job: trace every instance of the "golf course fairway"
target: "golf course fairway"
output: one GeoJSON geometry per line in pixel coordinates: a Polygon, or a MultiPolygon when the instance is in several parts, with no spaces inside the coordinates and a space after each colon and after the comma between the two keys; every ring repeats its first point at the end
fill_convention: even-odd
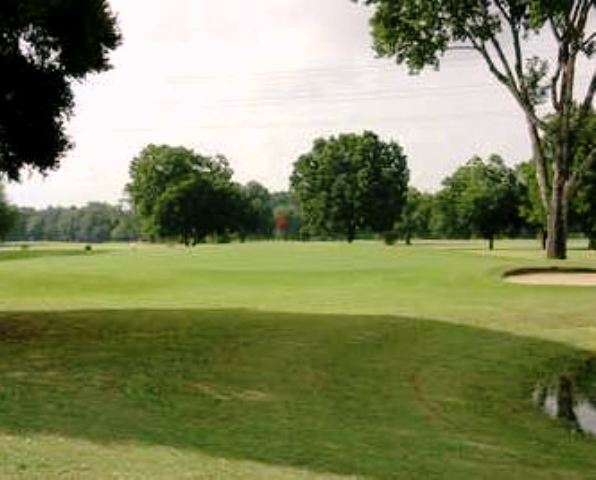
{"type": "MultiPolygon", "coordinates": [[[[187,247],[120,245],[94,246],[90,253],[81,246],[50,245],[0,249],[0,478],[21,479],[415,479],[596,479],[596,438],[574,431],[564,421],[548,418],[533,403],[532,390],[543,379],[570,372],[596,355],[596,288],[511,284],[502,279],[507,270],[564,264],[545,260],[533,241],[497,242],[497,250],[489,253],[482,242],[428,242],[408,247],[361,241],[354,244],[271,242],[187,247]]],[[[596,268],[595,254],[573,248],[565,265],[596,268]]]]}

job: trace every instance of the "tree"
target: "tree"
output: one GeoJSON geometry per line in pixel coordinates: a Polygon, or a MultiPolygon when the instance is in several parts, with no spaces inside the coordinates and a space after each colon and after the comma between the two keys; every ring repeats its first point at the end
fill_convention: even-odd
{"type": "Polygon", "coordinates": [[[6,239],[10,241],[19,240],[28,240],[27,231],[27,226],[29,218],[34,211],[32,208],[16,208],[17,215],[17,219],[15,224],[6,237],[6,239]]]}
{"type": "MultiPolygon", "coordinates": [[[[572,162],[576,172],[576,181],[569,196],[570,207],[571,211],[569,215],[571,224],[575,226],[588,237],[590,249],[596,249],[596,161],[585,162],[591,154],[592,158],[596,149],[596,115],[591,108],[584,122],[575,126],[574,144],[572,162]]],[[[548,155],[555,151],[556,146],[554,144],[556,138],[552,131],[558,130],[559,117],[553,117],[549,124],[550,129],[546,135],[548,155]]],[[[572,123],[577,122],[577,112],[572,118],[572,123]]]]}
{"type": "Polygon", "coordinates": [[[536,178],[536,174],[534,162],[528,161],[520,163],[516,167],[516,174],[520,188],[520,199],[519,212],[521,217],[530,228],[539,230],[543,249],[546,249],[547,243],[547,215],[540,199],[540,193],[536,178]]]}
{"type": "Polygon", "coordinates": [[[257,182],[251,180],[247,185],[240,187],[240,191],[244,208],[243,217],[241,221],[241,233],[243,237],[249,234],[267,238],[271,237],[274,227],[273,211],[271,205],[271,196],[268,190],[263,186],[257,182]]]}
{"type": "Polygon", "coordinates": [[[115,208],[108,204],[97,202],[90,202],[84,208],[80,210],[76,227],[76,240],[82,242],[90,242],[97,243],[111,240],[111,233],[117,222],[115,208]]]}
{"type": "Polygon", "coordinates": [[[303,214],[306,231],[311,234],[342,234],[349,242],[353,241],[358,230],[365,229],[383,233],[390,231],[400,216],[405,200],[409,175],[405,156],[400,146],[396,142],[384,143],[372,132],[365,132],[361,135],[344,134],[326,139],[316,139],[312,151],[300,157],[295,164],[291,180],[292,189],[296,196],[303,214]]]}
{"type": "Polygon", "coordinates": [[[155,211],[155,221],[159,237],[164,238],[180,237],[186,245],[194,245],[204,241],[207,235],[226,236],[231,232],[237,230],[241,214],[241,195],[238,187],[230,182],[218,181],[197,174],[172,185],[157,200],[155,211]]]}
{"type": "Polygon", "coordinates": [[[396,228],[397,234],[404,238],[407,245],[410,245],[412,237],[427,238],[431,236],[431,224],[434,205],[434,195],[422,192],[411,186],[408,190],[406,202],[402,214],[401,220],[397,223],[396,228]]]}
{"type": "Polygon", "coordinates": [[[573,208],[579,226],[588,239],[588,248],[592,250],[596,250],[596,168],[593,168],[591,171],[586,173],[582,181],[572,208],[573,208]]]}
{"type": "Polygon", "coordinates": [[[202,242],[208,234],[225,236],[232,232],[241,231],[246,220],[248,207],[239,185],[232,183],[231,178],[233,173],[225,157],[219,155],[212,157],[203,156],[183,147],[158,146],[149,145],[132,162],[130,168],[131,181],[126,188],[135,210],[142,221],[144,230],[152,239],[163,238],[179,238],[187,245],[202,242]]]}
{"type": "Polygon", "coordinates": [[[17,225],[11,232],[9,238],[14,241],[37,241],[41,240],[52,241],[84,242],[127,241],[138,239],[137,220],[133,213],[120,207],[98,202],[92,202],[83,207],[51,207],[41,210],[22,208],[18,209],[19,219],[17,225]]]}
{"type": "Polygon", "coordinates": [[[443,201],[448,202],[449,206],[446,216],[456,216],[451,220],[456,224],[469,226],[472,232],[480,235],[488,240],[490,250],[494,249],[494,239],[496,235],[514,229],[518,218],[519,188],[516,177],[514,172],[506,166],[500,157],[493,154],[486,163],[480,157],[474,157],[443,182],[443,201]]]}
{"type": "Polygon", "coordinates": [[[300,215],[299,209],[292,194],[286,191],[276,192],[271,194],[270,206],[273,213],[273,217],[275,233],[278,237],[285,239],[296,239],[300,238],[300,234],[302,227],[302,219],[300,215]]]}
{"type": "MultiPolygon", "coordinates": [[[[226,159],[222,156],[208,157],[200,155],[189,149],[182,147],[173,147],[165,145],[148,145],[132,162],[129,169],[131,180],[126,189],[135,211],[141,219],[143,232],[151,238],[156,238],[159,234],[160,227],[156,215],[156,209],[161,198],[170,188],[168,202],[173,202],[175,197],[183,191],[188,191],[189,185],[179,187],[177,192],[170,190],[176,185],[196,177],[204,177],[213,181],[230,182],[232,172],[226,159]]],[[[161,208],[173,208],[172,204],[161,208]]]]}
{"type": "Polygon", "coordinates": [[[547,214],[548,238],[547,255],[552,258],[566,258],[567,215],[568,205],[581,171],[591,170],[590,165],[596,162],[594,149],[579,166],[572,163],[575,140],[578,130],[585,121],[592,104],[596,87],[596,71],[592,76],[587,92],[583,95],[576,122],[572,122],[577,60],[580,56],[591,58],[596,46],[596,33],[587,31],[594,10],[594,0],[362,0],[367,5],[375,5],[375,10],[371,22],[375,49],[380,56],[394,57],[398,64],[405,63],[413,73],[428,67],[439,68],[441,57],[450,49],[469,49],[476,52],[487,65],[491,73],[511,94],[523,112],[528,126],[541,201],[547,214]],[[560,120],[555,136],[555,147],[552,162],[552,180],[547,173],[548,166],[543,135],[547,126],[537,113],[537,107],[547,101],[560,120]],[[547,60],[528,55],[527,51],[533,36],[545,37],[549,31],[556,46],[551,56],[557,59],[551,69],[547,60]]]}
{"type": "Polygon", "coordinates": [[[137,240],[139,237],[139,229],[137,216],[131,210],[118,206],[118,214],[116,217],[115,225],[109,234],[112,241],[121,242],[128,242],[137,240]]]}
{"type": "Polygon", "coordinates": [[[8,204],[5,197],[3,188],[0,183],[0,240],[4,240],[8,235],[13,228],[17,225],[18,219],[18,213],[15,208],[8,204]]]}
{"type": "MultiPolygon", "coordinates": [[[[586,164],[585,160],[596,147],[596,114],[590,109],[583,123],[575,127],[573,155],[571,163],[576,172],[576,180],[573,191],[569,191],[569,216],[571,225],[584,232],[589,239],[595,238],[596,212],[596,163],[590,161],[586,164]]],[[[538,185],[535,174],[535,163],[526,161],[518,166],[518,171],[523,180],[524,190],[524,196],[521,206],[522,215],[528,223],[545,229],[547,216],[540,198],[538,185]]],[[[559,128],[560,118],[556,116],[551,116],[546,119],[547,123],[545,133],[543,137],[545,157],[549,160],[547,164],[547,177],[551,178],[553,174],[550,160],[556,154],[557,132],[559,128]]],[[[577,122],[579,110],[577,105],[571,123],[577,122]]]]}
{"type": "Polygon", "coordinates": [[[116,20],[109,7],[107,0],[71,0],[51,1],[29,0],[1,0],[0,5],[0,112],[0,174],[4,173],[9,179],[17,180],[22,168],[31,168],[43,172],[57,167],[61,157],[71,145],[64,131],[65,122],[73,110],[72,82],[81,80],[91,73],[104,71],[109,68],[108,53],[119,45],[121,38],[116,26],[116,20]]]}

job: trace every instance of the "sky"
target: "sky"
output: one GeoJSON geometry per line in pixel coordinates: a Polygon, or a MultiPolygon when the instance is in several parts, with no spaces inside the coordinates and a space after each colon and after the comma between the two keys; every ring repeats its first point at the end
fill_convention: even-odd
{"type": "MultiPolygon", "coordinates": [[[[294,160],[311,148],[314,138],[373,129],[385,140],[396,140],[405,149],[411,173],[411,184],[425,190],[435,190],[445,176],[474,155],[501,154],[511,166],[530,157],[530,148],[523,116],[513,100],[493,78],[475,52],[457,51],[445,58],[440,70],[414,75],[387,59],[378,59],[372,50],[368,21],[371,10],[346,0],[110,0],[124,38],[122,46],[111,55],[113,69],[75,85],[76,109],[67,129],[76,146],[65,156],[59,169],[44,176],[24,173],[21,183],[7,185],[7,198],[17,205],[36,207],[82,205],[90,201],[117,202],[123,198],[130,162],[148,143],[186,146],[206,155],[220,153],[228,157],[238,182],[257,181],[273,191],[287,190],[294,160]]],[[[545,41],[532,46],[538,53],[551,50],[545,41]]],[[[579,67],[580,85],[588,76],[586,65],[579,67]]]]}

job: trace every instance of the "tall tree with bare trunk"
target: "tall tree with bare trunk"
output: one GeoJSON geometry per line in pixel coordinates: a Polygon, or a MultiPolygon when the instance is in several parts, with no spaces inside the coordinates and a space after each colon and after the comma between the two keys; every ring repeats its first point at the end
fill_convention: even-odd
{"type": "Polygon", "coordinates": [[[375,7],[371,22],[375,50],[380,56],[393,57],[400,64],[405,63],[414,74],[428,67],[438,68],[442,57],[450,50],[470,50],[477,53],[497,80],[509,91],[521,109],[526,120],[532,147],[541,200],[547,213],[547,257],[565,259],[567,254],[566,247],[568,206],[583,172],[591,169],[596,160],[596,152],[590,152],[579,165],[573,165],[575,137],[588,116],[592,107],[596,85],[596,71],[593,71],[587,90],[577,95],[577,65],[580,57],[592,58],[596,45],[596,34],[593,30],[596,2],[592,0],[362,0],[364,4],[375,7]],[[556,114],[561,120],[557,128],[555,153],[550,160],[545,153],[544,135],[548,123],[540,116],[539,107],[548,102],[550,113],[556,114]],[[554,46],[552,62],[531,54],[530,40],[537,37],[551,37],[554,46]],[[574,102],[580,103],[579,114],[574,115],[574,102]],[[552,177],[547,173],[552,160],[552,177]]]}

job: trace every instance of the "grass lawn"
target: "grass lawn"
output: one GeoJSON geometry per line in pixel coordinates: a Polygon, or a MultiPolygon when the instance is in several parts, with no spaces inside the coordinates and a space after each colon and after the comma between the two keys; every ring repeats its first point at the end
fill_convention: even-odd
{"type": "MultiPolygon", "coordinates": [[[[129,478],[272,479],[357,478],[372,479],[596,479],[596,439],[576,433],[541,414],[530,400],[533,386],[544,377],[570,369],[596,354],[596,288],[527,286],[504,283],[500,275],[508,269],[548,264],[532,242],[501,242],[491,254],[481,242],[428,242],[410,247],[361,242],[353,245],[334,243],[256,243],[201,247],[102,246],[86,253],[81,246],[32,246],[25,251],[0,248],[0,478],[79,479],[129,478]]],[[[595,255],[580,249],[572,250],[569,265],[596,267],[595,255]]]]}

